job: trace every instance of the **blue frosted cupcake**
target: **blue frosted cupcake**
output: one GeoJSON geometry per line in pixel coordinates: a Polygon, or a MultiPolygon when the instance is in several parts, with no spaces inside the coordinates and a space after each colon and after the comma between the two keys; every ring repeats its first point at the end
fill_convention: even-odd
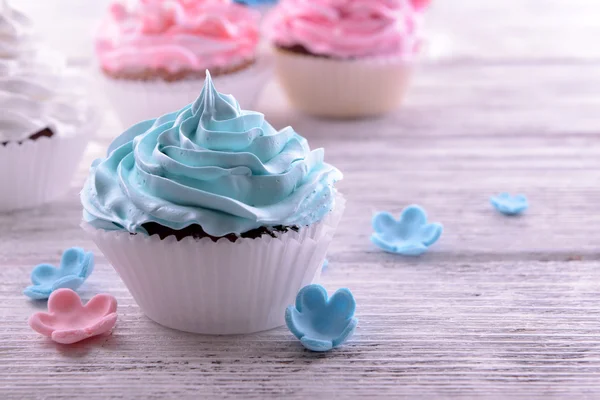
{"type": "Polygon", "coordinates": [[[208,334],[228,334],[247,333],[273,328],[283,324],[286,305],[293,303],[297,290],[318,278],[327,249],[344,208],[344,201],[333,186],[343,176],[336,168],[324,162],[324,149],[310,150],[306,140],[289,127],[277,132],[265,119],[263,114],[243,110],[232,96],[217,92],[208,73],[205,84],[197,100],[179,111],[135,125],[116,138],[110,146],[106,158],[94,161],[81,195],[84,212],[83,226],[117,271],[143,311],[156,322],[175,329],[208,334]]]}

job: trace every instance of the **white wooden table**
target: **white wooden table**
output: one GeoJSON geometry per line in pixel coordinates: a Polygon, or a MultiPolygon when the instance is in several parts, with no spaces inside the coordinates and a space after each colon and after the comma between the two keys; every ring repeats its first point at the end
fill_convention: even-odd
{"type": "MultiPolygon", "coordinates": [[[[416,76],[403,109],[382,119],[353,122],[316,121],[296,113],[283,104],[276,86],[269,87],[260,106],[274,126],[292,125],[314,145],[326,147],[327,159],[346,174],[340,187],[350,202],[329,254],[330,264],[322,283],[330,290],[348,286],[357,298],[359,325],[355,338],[344,347],[323,355],[307,352],[285,328],[248,336],[212,337],[181,333],[158,326],[143,315],[112,268],[78,226],[82,212],[77,195],[92,159],[102,155],[111,138],[122,131],[108,107],[101,136],[91,145],[68,197],[38,210],[0,216],[0,398],[211,398],[218,397],[261,398],[389,397],[400,398],[600,398],[600,45],[600,3],[596,0],[478,0],[436,1],[431,17],[431,55],[416,76]],[[119,321],[113,335],[69,347],[56,345],[30,330],[26,323],[29,314],[46,306],[29,302],[21,293],[35,264],[58,261],[63,249],[76,245],[96,251],[96,270],[81,292],[86,300],[100,291],[115,295],[119,303],[119,321]],[[443,222],[446,230],[431,252],[415,260],[384,254],[369,243],[371,215],[377,210],[398,212],[410,202],[424,205],[432,220],[443,222]],[[495,213],[488,204],[489,195],[502,191],[523,192],[529,196],[531,208],[522,218],[506,218],[495,213]]],[[[31,12],[49,41],[69,54],[75,63],[90,63],[89,36],[84,35],[104,6],[103,2],[17,0],[18,5],[31,12]]]]}

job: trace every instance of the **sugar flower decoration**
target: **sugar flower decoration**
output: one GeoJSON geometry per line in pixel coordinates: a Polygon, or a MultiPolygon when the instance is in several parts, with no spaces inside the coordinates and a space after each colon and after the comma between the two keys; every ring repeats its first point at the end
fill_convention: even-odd
{"type": "Polygon", "coordinates": [[[327,292],[321,285],[311,284],[301,289],[297,296],[295,306],[288,306],[285,316],[286,323],[289,329],[301,342],[304,347],[310,350],[319,352],[328,351],[341,345],[347,341],[355,331],[358,321],[354,316],[356,305],[354,298],[349,289],[343,288],[338,290],[328,299],[327,292]]]}
{"type": "Polygon", "coordinates": [[[72,344],[88,338],[110,332],[116,324],[117,318],[117,301],[113,296],[106,294],[100,294],[92,297],[84,307],[79,296],[73,291],[69,289],[59,289],[51,294],[48,303],[48,313],[40,312],[33,314],[29,320],[30,327],[37,332],[52,339],[53,341],[64,344],[72,344]]]}
{"type": "Polygon", "coordinates": [[[411,205],[403,210],[398,221],[388,212],[381,212],[375,215],[372,221],[374,232],[371,237],[371,241],[380,248],[387,252],[411,256],[417,256],[426,252],[430,246],[438,240],[442,232],[443,228],[441,224],[437,223],[427,223],[427,217],[425,212],[419,205],[411,205]]]}
{"type": "Polygon", "coordinates": [[[527,198],[521,194],[513,196],[508,193],[501,193],[500,195],[490,197],[490,201],[494,208],[501,213],[507,215],[516,215],[520,214],[526,210],[529,206],[527,198]]]}
{"type": "Polygon", "coordinates": [[[36,266],[31,273],[31,280],[33,285],[29,286],[24,290],[24,294],[30,298],[38,300],[47,299],[53,291],[62,288],[68,288],[74,290],[78,289],[91,274],[94,266],[94,258],[92,252],[87,252],[80,248],[73,247],[63,251],[59,268],[49,264],[41,264],[36,266]]]}

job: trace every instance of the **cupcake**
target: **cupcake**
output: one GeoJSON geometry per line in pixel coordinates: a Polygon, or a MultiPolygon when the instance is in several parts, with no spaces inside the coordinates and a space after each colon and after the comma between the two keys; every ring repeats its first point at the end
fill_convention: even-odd
{"type": "Polygon", "coordinates": [[[0,1],[0,110],[0,188],[0,212],[33,207],[53,200],[67,191],[81,158],[95,124],[81,94],[71,89],[80,83],[74,74],[67,70],[63,59],[37,42],[32,31],[31,21],[22,13],[10,7],[6,1],[0,1]]]}
{"type": "Polygon", "coordinates": [[[268,64],[258,54],[260,13],[227,0],[138,0],[134,6],[129,8],[121,3],[113,3],[108,16],[100,25],[96,42],[96,52],[104,78],[102,84],[123,123],[128,126],[140,121],[162,115],[194,100],[201,89],[206,70],[210,69],[216,82],[228,93],[233,93],[246,104],[253,104],[264,85],[269,74],[268,64]]]}
{"type": "Polygon", "coordinates": [[[267,17],[265,23],[265,33],[272,44],[275,56],[275,69],[280,82],[292,105],[302,111],[316,116],[346,118],[376,116],[390,111],[398,107],[404,94],[420,43],[420,17],[428,1],[417,0],[317,0],[310,2],[303,0],[282,0],[267,17]]]}
{"type": "Polygon", "coordinates": [[[197,100],[178,111],[136,124],[117,137],[109,147],[106,158],[94,161],[81,195],[84,212],[82,225],[119,274],[143,312],[154,321],[174,329],[207,334],[238,334],[266,330],[282,325],[286,306],[292,304],[299,289],[318,278],[326,252],[344,208],[344,199],[333,186],[342,176],[340,171],[324,162],[324,149],[311,150],[306,140],[290,127],[276,131],[259,112],[242,110],[234,97],[217,92],[207,71],[204,87],[197,100]]]}

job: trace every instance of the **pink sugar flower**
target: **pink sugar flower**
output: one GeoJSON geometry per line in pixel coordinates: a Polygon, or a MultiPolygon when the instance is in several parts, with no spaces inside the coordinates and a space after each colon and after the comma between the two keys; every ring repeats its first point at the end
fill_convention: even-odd
{"type": "Polygon", "coordinates": [[[70,289],[58,289],[51,294],[48,303],[48,313],[40,312],[33,314],[28,321],[31,328],[45,336],[50,337],[53,341],[64,344],[72,344],[88,338],[110,332],[116,324],[117,318],[117,301],[113,296],[106,294],[100,294],[95,296],[84,306],[76,292],[70,289]]]}

